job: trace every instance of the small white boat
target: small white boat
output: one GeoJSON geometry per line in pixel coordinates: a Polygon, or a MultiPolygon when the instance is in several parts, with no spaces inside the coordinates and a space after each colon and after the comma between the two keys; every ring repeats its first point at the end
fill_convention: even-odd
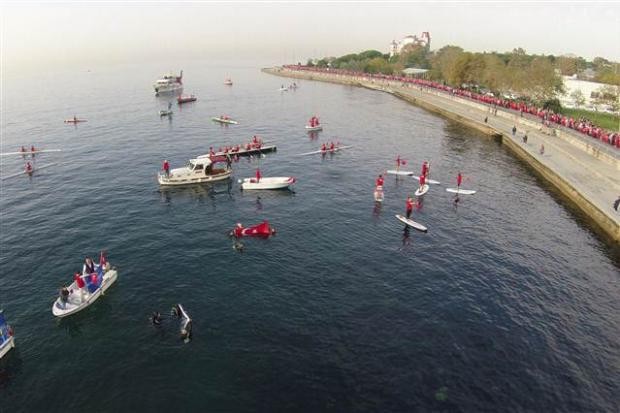
{"type": "Polygon", "coordinates": [[[421,187],[418,188],[415,192],[415,196],[419,197],[422,196],[427,193],[430,187],[428,184],[426,184],[421,187]]]}
{"type": "Polygon", "coordinates": [[[6,321],[2,310],[0,310],[0,359],[13,348],[15,347],[15,342],[12,329],[10,325],[6,321]]]}
{"type": "Polygon", "coordinates": [[[466,195],[472,195],[476,193],[476,191],[474,190],[468,190],[457,188],[447,188],[446,191],[452,193],[466,195]]]}
{"type": "Polygon", "coordinates": [[[234,125],[238,124],[238,122],[234,120],[226,118],[218,117],[211,117],[212,121],[218,122],[224,124],[234,124],[234,125]]]}
{"type": "Polygon", "coordinates": [[[232,80],[231,79],[227,79],[224,81],[224,85],[227,85],[232,86],[233,84],[232,80]]]}
{"type": "Polygon", "coordinates": [[[376,186],[374,193],[374,198],[376,202],[383,202],[384,198],[383,186],[379,185],[380,186],[376,186]]]}
{"type": "Polygon", "coordinates": [[[321,131],[323,129],[322,125],[313,126],[307,125],[306,125],[305,126],[306,131],[310,132],[315,131],[321,131]]]}
{"type": "Polygon", "coordinates": [[[386,172],[387,174],[403,176],[411,176],[413,175],[413,171],[409,171],[391,170],[387,170],[386,172]]]}
{"type": "Polygon", "coordinates": [[[160,117],[168,116],[172,116],[173,113],[172,110],[160,110],[159,113],[160,117]]]}
{"type": "MultiPolygon", "coordinates": [[[[76,313],[83,310],[88,307],[100,297],[118,278],[118,272],[114,269],[110,269],[109,264],[105,266],[101,285],[92,292],[88,289],[88,284],[80,291],[75,280],[68,288],[69,294],[65,303],[60,296],[55,302],[52,307],[52,312],[54,316],[62,318],[76,313]]],[[[95,268],[98,269],[98,264],[95,268]]]]}
{"type": "MultiPolygon", "coordinates": [[[[427,184],[440,185],[440,182],[432,179],[426,179],[427,184]]],[[[419,176],[414,176],[412,175],[413,178],[419,181],[419,176]]]]}
{"type": "Polygon", "coordinates": [[[282,87],[278,89],[280,92],[288,91],[289,89],[285,87],[282,87]]]}
{"type": "Polygon", "coordinates": [[[261,177],[259,181],[257,182],[256,178],[246,178],[240,181],[242,189],[247,190],[268,190],[285,189],[289,189],[296,182],[296,178],[292,177],[261,177]]]}
{"type": "Polygon", "coordinates": [[[227,179],[231,176],[233,170],[226,168],[217,169],[213,167],[214,163],[209,156],[203,156],[195,159],[191,159],[185,167],[172,169],[168,175],[163,171],[159,172],[157,178],[160,185],[165,186],[183,185],[209,183],[227,179]]]}

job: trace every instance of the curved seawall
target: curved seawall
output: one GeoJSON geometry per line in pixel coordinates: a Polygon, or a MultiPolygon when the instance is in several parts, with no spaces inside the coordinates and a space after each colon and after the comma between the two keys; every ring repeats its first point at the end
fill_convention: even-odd
{"type": "Polygon", "coordinates": [[[415,105],[500,139],[518,157],[531,166],[532,171],[554,186],[561,194],[586,215],[598,230],[611,243],[620,243],[620,228],[619,213],[612,208],[613,202],[620,194],[620,166],[617,150],[611,147],[606,147],[588,137],[583,137],[569,131],[546,127],[532,119],[498,108],[494,113],[490,106],[434,90],[417,86],[403,87],[398,81],[378,81],[367,78],[305,71],[298,71],[277,67],[261,69],[263,72],[279,76],[328,82],[361,87],[388,93],[415,105]],[[517,133],[513,136],[511,130],[513,126],[517,126],[517,133]],[[525,133],[529,137],[526,143],[522,138],[525,133]],[[539,150],[544,144],[544,154],[539,150]]]}

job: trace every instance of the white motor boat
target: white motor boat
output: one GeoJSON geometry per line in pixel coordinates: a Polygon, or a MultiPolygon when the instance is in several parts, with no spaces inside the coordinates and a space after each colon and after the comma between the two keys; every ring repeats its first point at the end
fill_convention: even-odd
{"type": "Polygon", "coordinates": [[[227,85],[232,86],[233,84],[232,80],[231,79],[227,79],[224,81],[224,85],[227,85]]]}
{"type": "Polygon", "coordinates": [[[156,95],[167,94],[179,92],[183,91],[183,82],[182,84],[183,71],[181,70],[179,77],[171,73],[164,75],[159,79],[153,85],[156,95]]]}
{"type": "Polygon", "coordinates": [[[257,182],[257,178],[246,178],[240,181],[242,189],[247,190],[265,190],[288,189],[296,182],[296,178],[292,177],[261,177],[257,182]]]}
{"type": "Polygon", "coordinates": [[[0,310],[0,359],[13,348],[15,347],[15,343],[11,326],[7,323],[4,317],[3,310],[0,310]]]}
{"type": "MultiPolygon", "coordinates": [[[[214,168],[214,163],[209,155],[199,157],[195,159],[191,159],[185,167],[173,169],[167,174],[163,171],[158,173],[158,181],[160,185],[166,186],[183,185],[207,183],[228,179],[232,175],[232,170],[228,168],[214,168]]],[[[215,157],[219,160],[225,161],[226,157],[215,157]]]]}
{"type": "MultiPolygon", "coordinates": [[[[80,289],[75,280],[67,289],[69,293],[65,301],[61,296],[56,300],[52,307],[52,312],[54,316],[62,318],[76,313],[83,310],[88,307],[93,303],[117,280],[118,276],[116,269],[111,269],[107,263],[102,270],[103,273],[102,280],[98,286],[94,287],[87,282],[84,288],[80,289]]],[[[97,265],[95,267],[97,271],[100,266],[97,265]]]]}

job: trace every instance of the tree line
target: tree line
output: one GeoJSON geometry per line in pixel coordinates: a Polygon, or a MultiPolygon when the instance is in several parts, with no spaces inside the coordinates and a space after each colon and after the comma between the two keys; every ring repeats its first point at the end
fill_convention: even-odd
{"type": "MultiPolygon", "coordinates": [[[[332,57],[308,61],[308,65],[391,75],[399,75],[404,68],[413,67],[429,70],[428,74],[430,79],[455,87],[463,87],[484,92],[489,91],[499,96],[525,99],[557,110],[559,106],[556,96],[565,92],[561,76],[583,75],[588,69],[595,74],[592,80],[613,85],[620,85],[620,64],[598,57],[589,62],[580,57],[527,54],[522,48],[516,48],[509,52],[468,52],[457,46],[447,45],[433,52],[422,46],[408,45],[397,55],[391,57],[376,50],[369,50],[356,54],[348,54],[337,58],[332,57]]],[[[618,110],[618,89],[603,87],[597,102],[607,104],[618,110]]],[[[576,101],[582,99],[577,96],[576,101]]]]}

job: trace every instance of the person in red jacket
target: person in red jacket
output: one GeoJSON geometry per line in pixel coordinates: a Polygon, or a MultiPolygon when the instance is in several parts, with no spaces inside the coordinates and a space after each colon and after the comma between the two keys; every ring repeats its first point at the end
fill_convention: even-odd
{"type": "Polygon", "coordinates": [[[406,201],[406,218],[410,218],[410,217],[412,213],[415,202],[411,196],[408,196],[407,200],[406,201]]]}
{"type": "Polygon", "coordinates": [[[420,185],[420,189],[425,186],[426,179],[425,175],[421,175],[419,178],[420,185]]]}
{"type": "Polygon", "coordinates": [[[460,171],[457,176],[457,187],[460,187],[462,183],[462,175],[460,171]]]}
{"type": "Polygon", "coordinates": [[[256,175],[255,173],[256,183],[258,183],[259,182],[262,176],[260,170],[258,169],[256,169],[256,175]]]}
{"type": "Polygon", "coordinates": [[[379,186],[383,186],[384,184],[384,177],[383,179],[382,174],[380,174],[376,180],[376,184],[377,188],[379,186]]]}
{"type": "Polygon", "coordinates": [[[82,276],[78,271],[74,275],[74,280],[80,292],[80,296],[82,303],[84,300],[85,286],[85,282],[82,276]]]}
{"type": "Polygon", "coordinates": [[[169,173],[170,167],[168,160],[164,160],[163,165],[163,169],[166,175],[166,177],[169,177],[169,173]]]}

